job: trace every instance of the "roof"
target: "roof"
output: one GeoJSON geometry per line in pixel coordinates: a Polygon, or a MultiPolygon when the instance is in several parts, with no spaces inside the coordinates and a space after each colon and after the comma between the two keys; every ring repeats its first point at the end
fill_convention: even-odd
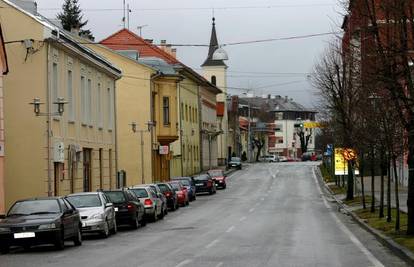
{"type": "Polygon", "coordinates": [[[240,105],[246,105],[250,104],[252,108],[259,108],[264,105],[268,105],[269,111],[274,112],[299,112],[318,113],[315,111],[309,109],[287,97],[276,96],[273,98],[253,97],[249,97],[239,98],[240,105]]]}
{"type": "Polygon", "coordinates": [[[162,59],[155,57],[150,57],[146,58],[139,58],[138,61],[140,63],[148,66],[154,69],[155,69],[165,75],[177,75],[177,73],[173,66],[172,66],[162,59]]]}
{"type": "Polygon", "coordinates": [[[0,54],[3,65],[2,73],[3,75],[8,73],[9,70],[8,66],[7,55],[6,51],[5,46],[3,35],[1,27],[1,24],[0,26],[0,37],[1,49],[0,54]]]}
{"type": "Polygon", "coordinates": [[[139,52],[139,57],[152,57],[161,58],[169,64],[176,64],[180,63],[175,57],[164,51],[161,48],[146,41],[138,35],[127,29],[122,29],[115,33],[100,41],[100,43],[114,50],[134,50],[139,52]]]}
{"type": "Polygon", "coordinates": [[[219,48],[218,40],[215,25],[215,18],[213,17],[211,37],[210,40],[209,50],[207,58],[203,64],[201,65],[202,67],[209,66],[226,66],[226,65],[223,60],[213,60],[213,55],[215,51],[219,48]]]}

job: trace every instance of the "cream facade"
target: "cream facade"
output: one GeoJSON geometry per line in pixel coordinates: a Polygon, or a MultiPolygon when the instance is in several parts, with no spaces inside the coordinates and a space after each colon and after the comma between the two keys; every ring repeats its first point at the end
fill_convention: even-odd
{"type": "Polygon", "coordinates": [[[4,134],[5,131],[4,126],[4,104],[3,97],[4,93],[3,82],[3,76],[8,73],[8,66],[7,57],[2,31],[0,26],[0,214],[5,214],[6,210],[5,209],[5,201],[4,178],[4,159],[5,155],[4,146],[5,139],[4,134]]]}
{"type": "Polygon", "coordinates": [[[5,190],[6,208],[18,199],[31,197],[53,195],[63,195],[74,192],[91,191],[101,188],[112,188],[116,186],[115,172],[116,168],[115,126],[115,80],[120,78],[121,72],[109,62],[74,41],[70,34],[61,31],[39,16],[35,16],[21,9],[8,1],[2,0],[0,4],[0,12],[3,22],[3,30],[6,41],[17,40],[8,45],[6,51],[13,56],[9,58],[10,73],[4,80],[4,85],[7,89],[4,94],[5,132],[6,143],[5,148],[8,153],[5,159],[5,190]],[[37,117],[28,103],[33,102],[33,98],[39,98],[44,104],[40,106],[41,112],[48,113],[37,117]],[[62,96],[67,102],[63,116],[57,116],[56,100],[62,96]]]}

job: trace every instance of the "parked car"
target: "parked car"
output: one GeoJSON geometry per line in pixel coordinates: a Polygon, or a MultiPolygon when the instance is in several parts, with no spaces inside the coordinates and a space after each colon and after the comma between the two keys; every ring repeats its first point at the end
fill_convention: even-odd
{"type": "Polygon", "coordinates": [[[242,166],[241,159],[238,157],[231,157],[231,159],[228,163],[228,168],[236,168],[240,170],[241,168],[242,170],[242,166]]]}
{"type": "Polygon", "coordinates": [[[311,161],[312,159],[312,155],[314,154],[310,152],[306,152],[302,154],[301,160],[304,161],[311,161]]]}
{"type": "Polygon", "coordinates": [[[187,189],[188,193],[189,200],[192,201],[196,200],[196,189],[195,184],[193,178],[189,177],[176,177],[171,179],[174,181],[180,181],[183,186],[187,189]]]}
{"type": "Polygon", "coordinates": [[[182,185],[180,181],[171,181],[169,183],[175,192],[176,192],[178,204],[182,206],[186,206],[189,204],[188,193],[187,189],[184,187],[182,185]]]}
{"type": "Polygon", "coordinates": [[[159,199],[160,198],[162,202],[162,208],[164,216],[168,214],[168,208],[167,199],[165,195],[163,194],[161,190],[157,184],[146,184],[146,186],[148,186],[152,188],[157,195],[159,199]]]}
{"type": "Polygon", "coordinates": [[[226,189],[226,180],[227,176],[224,174],[223,170],[219,169],[214,169],[216,170],[209,170],[208,173],[212,178],[215,184],[216,188],[219,188],[226,189]]]}
{"type": "Polygon", "coordinates": [[[201,174],[194,177],[196,188],[196,192],[199,193],[206,192],[210,194],[215,194],[216,192],[216,188],[215,183],[212,178],[209,174],[201,174]]]}
{"type": "Polygon", "coordinates": [[[113,190],[103,191],[107,198],[114,204],[115,215],[117,226],[124,224],[129,224],[133,229],[137,229],[140,226],[144,226],[146,225],[144,205],[140,201],[135,195],[134,193],[127,189],[119,189],[113,190]]]}
{"type": "Polygon", "coordinates": [[[289,159],[285,156],[279,156],[279,162],[287,162],[288,160],[289,159]]]}
{"type": "Polygon", "coordinates": [[[170,210],[174,211],[179,208],[178,199],[175,191],[171,186],[169,183],[159,183],[157,184],[161,191],[163,193],[167,200],[167,205],[170,210]]]}
{"type": "Polygon", "coordinates": [[[145,210],[145,218],[153,222],[155,222],[159,217],[160,219],[164,217],[162,206],[162,201],[151,187],[142,185],[143,186],[136,186],[128,189],[130,189],[131,190],[144,206],[145,210]]]}
{"type": "Polygon", "coordinates": [[[265,155],[267,156],[263,156],[259,159],[262,161],[267,162],[278,162],[279,160],[277,156],[275,155],[265,155]]]}
{"type": "Polygon", "coordinates": [[[44,198],[35,198],[16,201],[8,212],[4,219],[0,220],[0,251],[3,253],[8,253],[11,246],[21,246],[27,249],[32,245],[47,244],[52,244],[59,250],[64,249],[64,240],[72,240],[76,246],[82,245],[81,224],[79,213],[68,201],[61,197],[46,197],[44,198]]]}
{"type": "Polygon", "coordinates": [[[82,234],[87,233],[97,233],[101,234],[104,238],[108,237],[110,233],[116,234],[117,230],[117,226],[116,222],[114,206],[105,195],[103,192],[86,192],[82,193],[77,193],[66,196],[66,199],[79,211],[82,225],[82,234]]]}

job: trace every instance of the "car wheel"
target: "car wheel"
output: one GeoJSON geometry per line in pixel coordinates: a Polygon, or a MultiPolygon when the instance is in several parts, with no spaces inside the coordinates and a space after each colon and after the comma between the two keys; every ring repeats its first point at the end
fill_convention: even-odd
{"type": "Polygon", "coordinates": [[[9,253],[10,249],[11,248],[7,245],[1,245],[0,248],[0,252],[1,254],[5,254],[9,253]]]}
{"type": "Polygon", "coordinates": [[[64,230],[62,228],[61,233],[57,238],[54,245],[57,250],[63,250],[64,248],[64,233],[63,235],[64,230]]]}
{"type": "Polygon", "coordinates": [[[117,232],[117,226],[115,218],[113,220],[113,228],[111,230],[111,234],[116,234],[117,232]]]}
{"type": "Polygon", "coordinates": [[[143,215],[142,218],[139,222],[139,223],[141,227],[145,227],[147,223],[146,219],[145,219],[143,215]]]}
{"type": "Polygon", "coordinates": [[[162,209],[160,215],[159,214],[158,219],[162,220],[164,218],[165,214],[164,213],[164,209],[162,209]]]}
{"type": "Polygon", "coordinates": [[[138,229],[139,226],[138,215],[136,214],[131,223],[131,227],[134,229],[138,229]]]}
{"type": "Polygon", "coordinates": [[[165,205],[164,216],[167,215],[168,215],[168,207],[166,206],[165,205]]]}
{"type": "Polygon", "coordinates": [[[189,200],[187,200],[185,204],[187,207],[189,204],[189,200]]]}
{"type": "Polygon", "coordinates": [[[209,191],[209,195],[212,195],[213,194],[213,190],[211,188],[209,191]]]}
{"type": "Polygon", "coordinates": [[[226,189],[226,185],[223,185],[223,189],[226,189]]]}
{"type": "Polygon", "coordinates": [[[108,221],[106,221],[104,225],[104,229],[102,231],[101,236],[104,238],[108,238],[110,234],[109,225],[108,221]]]}
{"type": "Polygon", "coordinates": [[[82,244],[82,239],[81,226],[78,226],[77,232],[75,236],[73,237],[73,241],[75,246],[81,246],[82,244]]]}

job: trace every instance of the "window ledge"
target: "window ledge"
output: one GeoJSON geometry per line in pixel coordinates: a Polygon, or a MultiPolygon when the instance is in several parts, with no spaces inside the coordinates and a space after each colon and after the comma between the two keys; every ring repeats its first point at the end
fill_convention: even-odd
{"type": "Polygon", "coordinates": [[[71,124],[75,124],[75,121],[73,120],[68,120],[68,123],[71,124]]]}

